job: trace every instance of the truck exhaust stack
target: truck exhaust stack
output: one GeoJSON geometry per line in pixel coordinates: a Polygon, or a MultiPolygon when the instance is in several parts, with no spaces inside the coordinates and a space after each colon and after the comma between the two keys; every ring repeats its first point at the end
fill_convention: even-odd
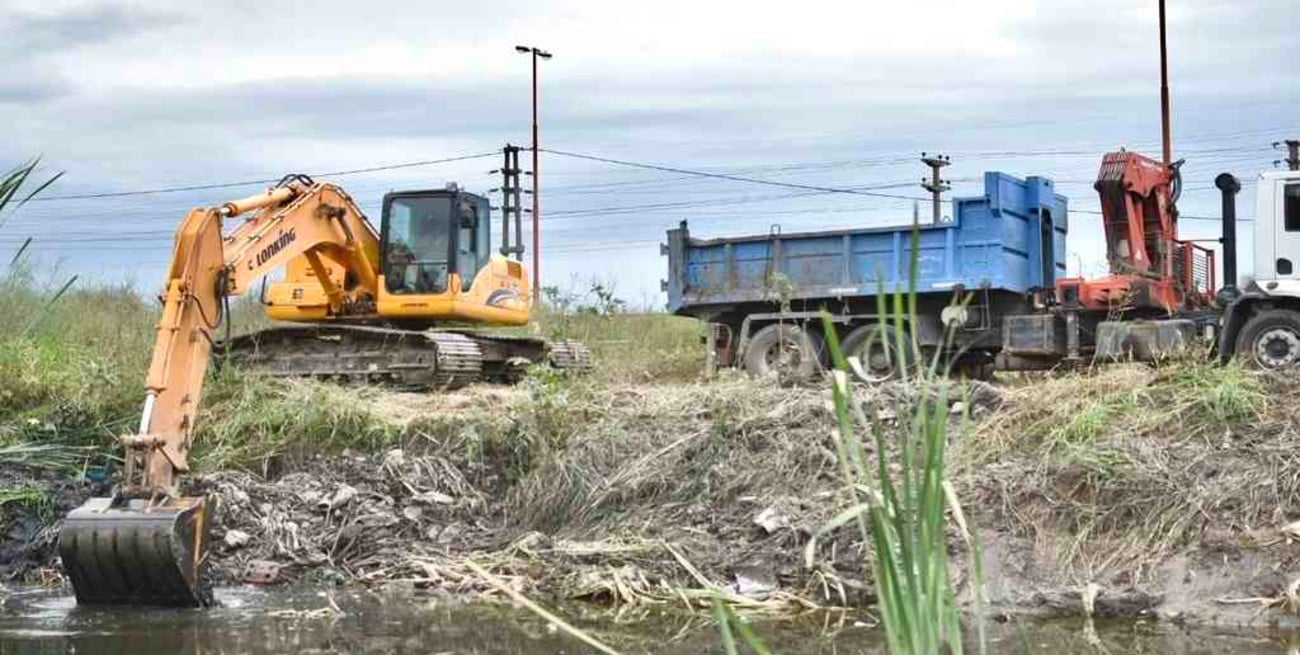
{"type": "Polygon", "coordinates": [[[1215,177],[1215,185],[1222,193],[1222,235],[1220,241],[1222,245],[1223,279],[1221,297],[1236,297],[1237,290],[1236,211],[1236,197],[1241,188],[1239,180],[1230,173],[1224,172],[1215,177]]]}

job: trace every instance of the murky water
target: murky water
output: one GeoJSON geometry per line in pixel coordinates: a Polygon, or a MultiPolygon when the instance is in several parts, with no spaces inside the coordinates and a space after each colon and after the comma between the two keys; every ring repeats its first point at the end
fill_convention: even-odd
{"type": "MultiPolygon", "coordinates": [[[[207,610],[143,610],[78,608],[70,596],[39,590],[0,590],[0,653],[130,653],[134,655],[249,653],[415,653],[533,655],[592,652],[528,613],[503,606],[473,605],[412,595],[377,595],[362,591],[270,590],[239,588],[219,591],[223,607],[207,610]]],[[[1131,655],[1136,653],[1198,655],[1283,653],[1300,655],[1300,635],[1199,630],[1189,632],[1170,625],[1131,622],[1101,626],[1094,636],[1076,622],[1041,624],[1007,624],[992,626],[991,652],[998,655],[1044,653],[1131,655]]],[[[613,613],[588,606],[571,606],[564,617],[626,653],[700,654],[721,652],[718,635],[707,619],[666,614],[613,613]]],[[[760,624],[758,629],[778,652],[823,654],[882,653],[878,632],[846,616],[830,615],[796,623],[760,624]]]]}

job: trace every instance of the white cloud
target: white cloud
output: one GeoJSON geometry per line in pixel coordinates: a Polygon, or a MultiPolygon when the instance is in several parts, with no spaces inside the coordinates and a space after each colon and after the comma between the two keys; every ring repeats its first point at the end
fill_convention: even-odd
{"type": "MultiPolygon", "coordinates": [[[[926,148],[962,151],[952,177],[975,177],[987,167],[1081,182],[1069,188],[1075,207],[1096,206],[1087,183],[1103,150],[1124,145],[1148,147],[1157,140],[1155,0],[828,1],[778,2],[701,1],[399,2],[63,2],[19,0],[0,21],[0,40],[20,69],[0,86],[0,117],[10,128],[0,156],[11,161],[43,152],[53,166],[70,170],[62,192],[243,179],[461,154],[527,141],[528,61],[512,49],[516,43],[540,45],[556,53],[543,67],[544,142],[565,149],[698,167],[748,167],[778,163],[901,157],[926,148]],[[988,151],[1040,151],[1061,148],[1096,150],[1096,156],[1009,156],[994,160],[988,151]]],[[[1267,142],[1300,125],[1291,109],[1298,96],[1286,66],[1300,51],[1293,33],[1300,20],[1300,4],[1290,0],[1188,0],[1170,8],[1178,151],[1197,152],[1187,172],[1206,181],[1225,166],[1249,175],[1268,162],[1267,142]]],[[[620,278],[619,287],[636,298],[654,290],[663,273],[652,242],[693,209],[557,220],[548,227],[548,270],[620,278]],[[611,227],[645,251],[559,251],[609,239],[611,227]]],[[[190,204],[224,199],[218,192],[76,205],[35,205],[0,235],[45,235],[48,253],[59,253],[58,235],[110,229],[105,223],[170,226],[190,204]]],[[[733,183],[658,182],[640,193],[564,194],[562,185],[665,177],[550,157],[544,169],[548,212],[651,202],[650,198],[724,200],[772,191],[733,183]]],[[[771,221],[804,227],[876,223],[910,216],[906,201],[860,214],[840,210],[862,200],[814,197],[698,209],[714,234],[764,230],[771,221]]],[[[476,163],[341,180],[371,200],[388,187],[461,180],[475,189],[493,185],[476,163]]],[[[914,162],[866,163],[774,174],[782,179],[838,185],[912,179],[921,172],[914,162]]],[[[155,254],[73,251],[77,267],[145,267],[156,278],[167,255],[165,238],[155,254]]],[[[1099,225],[1082,215],[1075,222],[1075,249],[1097,250],[1099,225]]],[[[1184,201],[1186,213],[1213,214],[1213,194],[1197,190],[1184,201]]]]}

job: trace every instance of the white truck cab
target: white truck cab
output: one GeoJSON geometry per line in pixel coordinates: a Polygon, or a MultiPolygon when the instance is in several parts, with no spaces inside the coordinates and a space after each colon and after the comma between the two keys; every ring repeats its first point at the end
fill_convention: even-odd
{"type": "MultiPolygon", "coordinates": [[[[1237,289],[1235,280],[1226,278],[1220,300],[1225,309],[1219,345],[1220,356],[1224,359],[1239,355],[1262,367],[1273,368],[1300,363],[1300,171],[1277,171],[1260,174],[1257,184],[1254,220],[1254,277],[1237,289]]],[[[1230,228],[1227,223],[1236,216],[1229,216],[1230,194],[1225,190],[1225,236],[1230,228]]],[[[1225,250],[1232,246],[1234,239],[1225,239],[1225,250]]],[[[1235,257],[1235,253],[1225,252],[1225,257],[1235,257]]],[[[1225,273],[1236,267],[1225,265],[1225,273]]]]}

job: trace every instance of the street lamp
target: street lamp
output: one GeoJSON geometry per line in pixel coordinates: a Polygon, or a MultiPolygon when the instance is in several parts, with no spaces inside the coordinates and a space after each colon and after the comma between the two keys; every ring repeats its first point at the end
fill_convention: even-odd
{"type": "Polygon", "coordinates": [[[541,296],[540,275],[540,227],[539,156],[538,103],[538,59],[551,59],[552,54],[535,47],[516,45],[515,50],[521,54],[531,54],[532,62],[532,167],[533,189],[532,235],[533,239],[532,256],[533,281],[532,290],[534,306],[539,305],[541,296]]]}

